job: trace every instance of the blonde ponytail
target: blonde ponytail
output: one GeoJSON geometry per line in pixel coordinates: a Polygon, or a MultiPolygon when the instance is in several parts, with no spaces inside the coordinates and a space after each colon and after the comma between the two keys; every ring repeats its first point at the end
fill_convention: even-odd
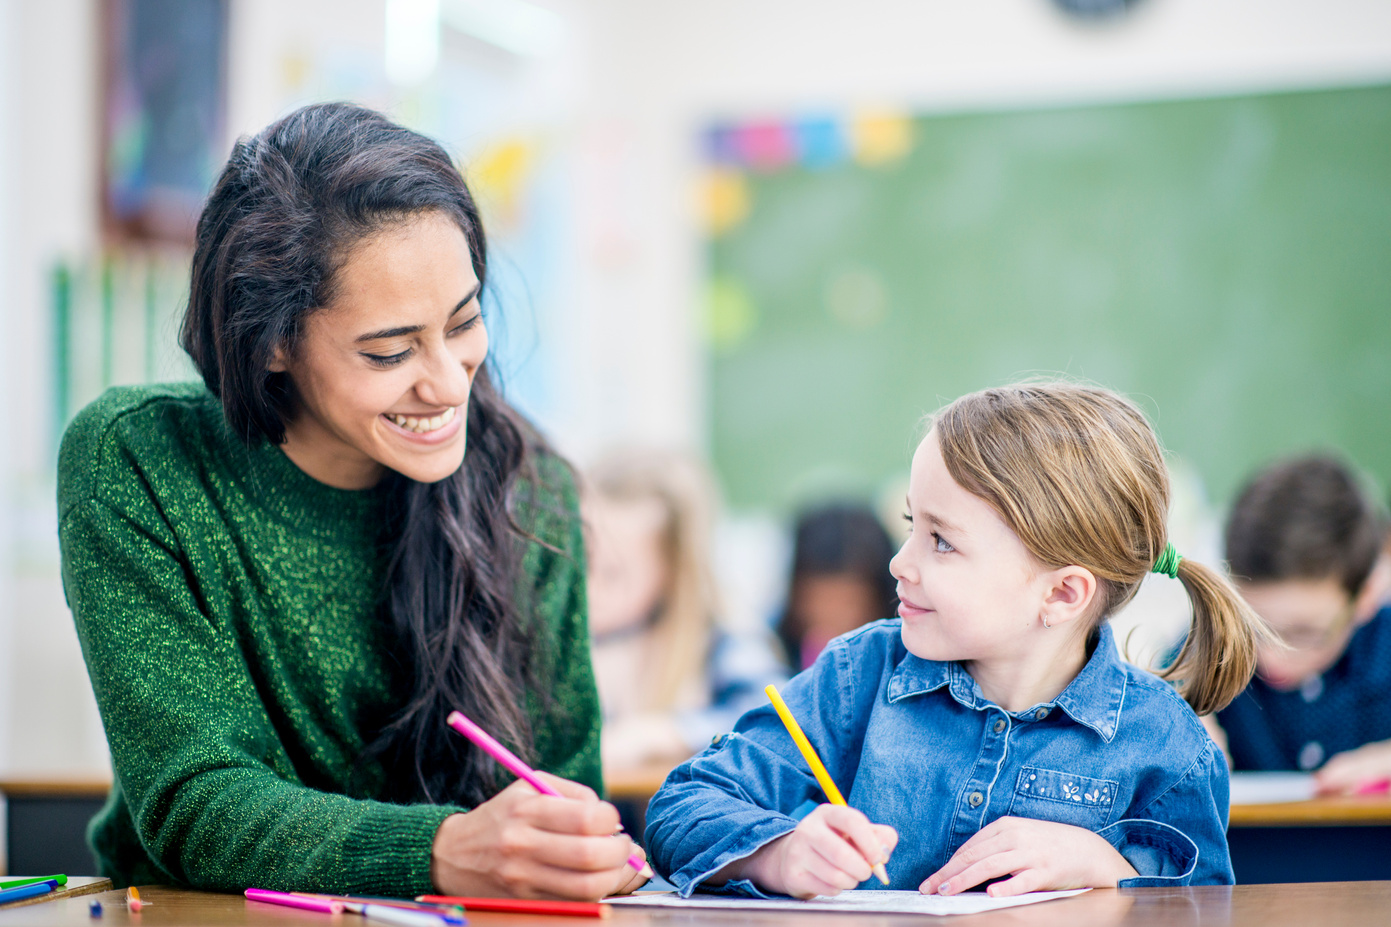
{"type": "Polygon", "coordinates": [[[1276,643],[1274,635],[1243,599],[1229,580],[1211,568],[1185,558],[1178,563],[1177,577],[1185,588],[1192,604],[1193,618],[1190,630],[1175,661],[1160,674],[1162,678],[1176,682],[1180,692],[1198,714],[1203,715],[1222,709],[1245,688],[1255,670],[1258,646],[1276,643]]]}

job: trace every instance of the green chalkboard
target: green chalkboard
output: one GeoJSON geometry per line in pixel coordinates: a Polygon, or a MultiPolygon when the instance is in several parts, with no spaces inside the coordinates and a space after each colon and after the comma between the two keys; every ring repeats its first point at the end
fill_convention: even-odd
{"type": "Polygon", "coordinates": [[[1315,447],[1340,448],[1384,483],[1391,481],[1391,86],[1249,97],[927,117],[910,120],[912,148],[895,163],[865,166],[850,160],[742,173],[748,214],[707,245],[713,311],[739,317],[712,344],[711,448],[733,507],[782,511],[818,490],[873,492],[906,470],[921,416],[964,392],[1038,373],[1061,371],[1121,390],[1142,402],[1168,449],[1197,470],[1217,504],[1225,504],[1250,470],[1283,453],[1315,447]]]}

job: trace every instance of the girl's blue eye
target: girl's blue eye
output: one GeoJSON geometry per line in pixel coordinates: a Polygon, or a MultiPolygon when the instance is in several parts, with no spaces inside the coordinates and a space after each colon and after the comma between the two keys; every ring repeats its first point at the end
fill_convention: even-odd
{"type": "Polygon", "coordinates": [[[935,541],[935,550],[941,553],[945,553],[954,551],[954,547],[944,538],[939,534],[933,531],[932,536],[935,541]]]}

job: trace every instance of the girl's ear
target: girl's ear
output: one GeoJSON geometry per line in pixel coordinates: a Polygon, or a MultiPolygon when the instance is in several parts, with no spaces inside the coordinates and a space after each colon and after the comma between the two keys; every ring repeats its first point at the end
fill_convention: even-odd
{"type": "Polygon", "coordinates": [[[1043,610],[1051,627],[1083,618],[1088,612],[1097,592],[1098,581],[1092,572],[1081,566],[1071,565],[1051,571],[1046,577],[1049,583],[1043,602],[1043,610]]]}

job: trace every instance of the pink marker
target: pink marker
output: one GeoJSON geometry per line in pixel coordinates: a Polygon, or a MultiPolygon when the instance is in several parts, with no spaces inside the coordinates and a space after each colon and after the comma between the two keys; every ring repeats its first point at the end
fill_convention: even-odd
{"type": "Polygon", "coordinates": [[[309,897],[256,888],[245,889],[245,895],[249,900],[315,911],[322,913],[339,914],[345,910],[344,904],[340,901],[309,897]]]}
{"type": "MultiPolygon", "coordinates": [[[[539,778],[529,766],[484,730],[460,712],[454,711],[449,714],[446,720],[448,725],[471,741],[519,778],[525,781],[542,794],[564,798],[562,794],[539,778]]],[[[641,875],[651,878],[652,872],[639,854],[635,853],[628,858],[628,865],[641,875]]]]}

